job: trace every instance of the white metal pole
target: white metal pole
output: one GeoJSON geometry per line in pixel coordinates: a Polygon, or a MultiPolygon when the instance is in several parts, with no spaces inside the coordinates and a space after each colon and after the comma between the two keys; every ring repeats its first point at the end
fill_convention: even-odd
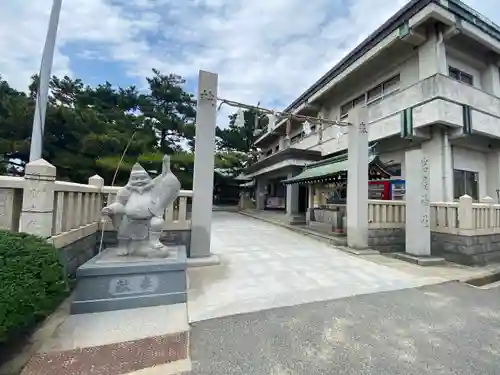
{"type": "Polygon", "coordinates": [[[45,120],[49,89],[49,84],[50,80],[56,41],[60,13],[62,4],[62,0],[53,0],[49,23],[42,58],[39,75],[39,86],[36,100],[35,113],[33,122],[31,142],[30,153],[30,162],[40,159],[42,156],[42,144],[45,120]]]}

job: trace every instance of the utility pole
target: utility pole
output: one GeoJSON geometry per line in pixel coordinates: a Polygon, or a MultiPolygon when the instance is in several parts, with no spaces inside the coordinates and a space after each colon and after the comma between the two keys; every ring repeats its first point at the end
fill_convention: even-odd
{"type": "Polygon", "coordinates": [[[39,76],[39,84],[36,101],[35,111],[32,130],[30,153],[30,162],[40,159],[42,156],[42,145],[47,105],[49,89],[49,84],[50,80],[56,41],[59,18],[62,4],[62,0],[53,0],[49,23],[41,62],[39,76]]]}

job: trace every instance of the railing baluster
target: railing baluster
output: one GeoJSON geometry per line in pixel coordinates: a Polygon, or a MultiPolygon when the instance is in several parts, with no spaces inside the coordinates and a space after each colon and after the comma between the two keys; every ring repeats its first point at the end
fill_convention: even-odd
{"type": "Polygon", "coordinates": [[[58,191],[57,193],[56,191],[55,203],[56,205],[54,214],[55,216],[55,220],[53,228],[53,235],[56,235],[62,233],[64,228],[63,219],[64,221],[64,197],[65,193],[60,191],[58,191]]]}
{"type": "Polygon", "coordinates": [[[182,196],[180,197],[179,198],[179,203],[178,220],[180,223],[185,224],[187,220],[187,197],[183,196],[182,196]]]}

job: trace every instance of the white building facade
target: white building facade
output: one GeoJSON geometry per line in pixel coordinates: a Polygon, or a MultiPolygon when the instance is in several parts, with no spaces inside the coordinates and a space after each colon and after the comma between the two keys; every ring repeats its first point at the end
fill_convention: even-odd
{"type": "MultiPolygon", "coordinates": [[[[404,178],[410,172],[405,169],[405,151],[419,147],[430,161],[430,201],[435,202],[452,201],[467,193],[476,201],[487,195],[497,200],[500,184],[500,28],[458,0],[417,0],[410,2],[289,106],[285,111],[329,119],[349,121],[349,111],[357,105],[368,106],[368,134],[370,142],[376,142],[379,158],[404,178]]],[[[260,136],[256,145],[263,150],[260,160],[246,170],[246,174],[255,179],[257,209],[266,207],[265,197],[276,196],[275,204],[292,216],[305,212],[312,199],[306,187],[295,185],[281,185],[280,181],[288,179],[300,173],[306,165],[345,152],[348,142],[345,129],[323,124],[313,125],[310,133],[305,136],[302,124],[283,120],[260,136]]]]}

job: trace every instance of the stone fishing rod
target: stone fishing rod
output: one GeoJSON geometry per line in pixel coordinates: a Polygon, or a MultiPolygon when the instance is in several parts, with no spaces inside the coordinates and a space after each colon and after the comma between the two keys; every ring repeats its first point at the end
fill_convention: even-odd
{"type": "MultiPolygon", "coordinates": [[[[134,132],[131,136],[122,154],[115,170],[111,184],[111,187],[114,187],[115,182],[118,172],[126,154],[136,134],[136,132],[134,132]]],[[[99,247],[98,253],[101,253],[103,244],[104,233],[107,220],[105,221],[104,222],[101,218],[101,233],[99,247]]]]}

